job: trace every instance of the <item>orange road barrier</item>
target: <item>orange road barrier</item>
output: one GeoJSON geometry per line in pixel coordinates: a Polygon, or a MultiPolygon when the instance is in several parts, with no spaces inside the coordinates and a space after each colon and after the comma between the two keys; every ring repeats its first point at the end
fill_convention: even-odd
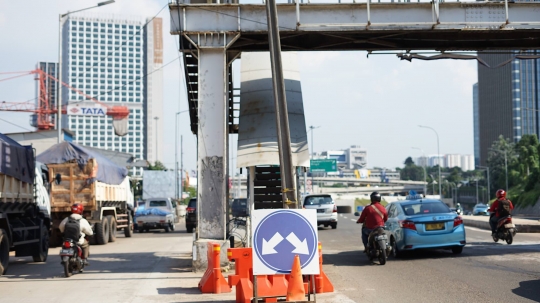
{"type": "Polygon", "coordinates": [[[332,283],[330,281],[326,274],[324,273],[322,264],[323,264],[322,246],[321,242],[318,242],[319,260],[320,275],[315,275],[315,287],[316,293],[319,293],[334,292],[334,288],[332,283]]]}
{"type": "Polygon", "coordinates": [[[240,279],[244,278],[252,280],[252,265],[253,263],[252,248],[227,248],[227,256],[230,261],[234,260],[235,264],[235,275],[230,274],[227,278],[229,287],[237,286],[240,281],[240,279]]]}
{"type": "Polygon", "coordinates": [[[303,278],[302,279],[300,260],[297,254],[294,259],[289,280],[287,291],[286,301],[305,301],[305,292],[303,278]]]}
{"type": "Polygon", "coordinates": [[[200,281],[198,285],[199,290],[203,293],[220,293],[231,292],[231,289],[223,276],[221,272],[220,263],[220,252],[221,248],[219,244],[211,242],[209,242],[207,248],[208,267],[205,273],[200,281]]]}
{"type": "MultiPolygon", "coordinates": [[[[228,260],[235,260],[235,273],[228,276],[228,284],[231,288],[236,285],[236,303],[250,303],[253,296],[253,265],[252,248],[228,248],[227,253],[228,260]]],[[[265,302],[277,302],[277,297],[286,297],[291,275],[278,274],[280,275],[262,275],[256,276],[257,280],[257,297],[267,297],[262,300],[265,302]]],[[[304,292],[307,293],[308,287],[308,282],[302,282],[304,292]]]]}

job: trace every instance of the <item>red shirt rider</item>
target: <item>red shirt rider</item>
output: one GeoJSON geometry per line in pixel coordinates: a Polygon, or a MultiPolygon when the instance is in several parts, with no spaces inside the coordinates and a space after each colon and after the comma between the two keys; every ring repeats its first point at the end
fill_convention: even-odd
{"type": "Polygon", "coordinates": [[[381,205],[379,201],[375,201],[369,205],[364,208],[361,215],[357,221],[357,223],[364,223],[364,227],[370,229],[374,229],[379,226],[384,226],[388,218],[387,212],[384,206],[381,205]],[[383,216],[382,216],[373,208],[377,208],[383,216]]]}
{"type": "Polygon", "coordinates": [[[509,202],[510,210],[510,211],[514,209],[512,202],[510,200],[506,199],[506,192],[503,190],[501,189],[496,192],[497,200],[496,199],[492,205],[491,205],[489,210],[488,211],[493,213],[494,212],[497,217],[500,217],[499,210],[498,212],[499,205],[499,201],[504,199],[508,201],[509,202]]]}

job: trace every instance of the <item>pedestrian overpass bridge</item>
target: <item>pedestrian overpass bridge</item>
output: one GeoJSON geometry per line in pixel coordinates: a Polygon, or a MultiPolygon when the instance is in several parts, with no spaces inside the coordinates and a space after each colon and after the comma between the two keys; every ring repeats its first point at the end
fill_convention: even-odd
{"type": "MultiPolygon", "coordinates": [[[[391,51],[407,53],[419,50],[456,51],[540,49],[540,2],[494,1],[438,2],[376,2],[329,3],[295,0],[290,3],[278,3],[277,8],[282,51],[391,51]]],[[[169,3],[171,22],[171,34],[179,36],[179,44],[183,57],[192,132],[198,136],[198,199],[205,202],[198,211],[199,220],[198,239],[223,239],[225,234],[225,209],[228,186],[228,134],[238,132],[238,127],[235,123],[231,63],[243,52],[269,50],[267,18],[265,3],[219,3],[220,0],[174,0],[169,3]]]]}

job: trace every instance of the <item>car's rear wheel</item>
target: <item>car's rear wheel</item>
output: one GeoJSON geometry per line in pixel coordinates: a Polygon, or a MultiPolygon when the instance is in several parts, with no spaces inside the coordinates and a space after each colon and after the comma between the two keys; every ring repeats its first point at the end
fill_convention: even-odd
{"type": "Polygon", "coordinates": [[[337,222],[333,222],[335,223],[331,223],[331,227],[332,229],[336,229],[337,227],[337,222]]]}
{"type": "Polygon", "coordinates": [[[187,233],[193,233],[193,228],[195,227],[191,226],[186,226],[186,229],[187,233]]]}
{"type": "Polygon", "coordinates": [[[391,255],[393,258],[397,258],[401,256],[401,254],[398,250],[397,245],[397,243],[393,237],[392,236],[390,244],[392,249],[391,254],[391,255]]]}
{"type": "Polygon", "coordinates": [[[461,246],[457,246],[459,247],[453,247],[452,249],[452,253],[455,254],[461,254],[463,250],[463,247],[461,246]]]}

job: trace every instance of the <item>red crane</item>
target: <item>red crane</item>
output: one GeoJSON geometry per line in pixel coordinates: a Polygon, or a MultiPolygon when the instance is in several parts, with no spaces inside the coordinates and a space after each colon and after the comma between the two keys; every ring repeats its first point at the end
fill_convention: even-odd
{"type": "MultiPolygon", "coordinates": [[[[38,82],[39,96],[36,104],[33,100],[24,102],[0,102],[0,111],[30,112],[34,113],[32,126],[36,127],[39,130],[49,130],[54,128],[55,124],[50,115],[56,114],[58,112],[57,108],[52,108],[50,103],[49,96],[45,82],[47,77],[62,84],[64,86],[84,96],[88,99],[99,104],[107,109],[106,115],[112,117],[115,121],[126,119],[129,115],[129,109],[125,106],[110,106],[101,102],[94,98],[85,94],[81,91],[74,88],[39,69],[22,72],[14,72],[0,73],[1,74],[19,74],[8,78],[0,79],[0,82],[28,75],[34,74],[35,78],[38,82]]],[[[66,114],[66,106],[62,106],[62,114],[66,114]]]]}

